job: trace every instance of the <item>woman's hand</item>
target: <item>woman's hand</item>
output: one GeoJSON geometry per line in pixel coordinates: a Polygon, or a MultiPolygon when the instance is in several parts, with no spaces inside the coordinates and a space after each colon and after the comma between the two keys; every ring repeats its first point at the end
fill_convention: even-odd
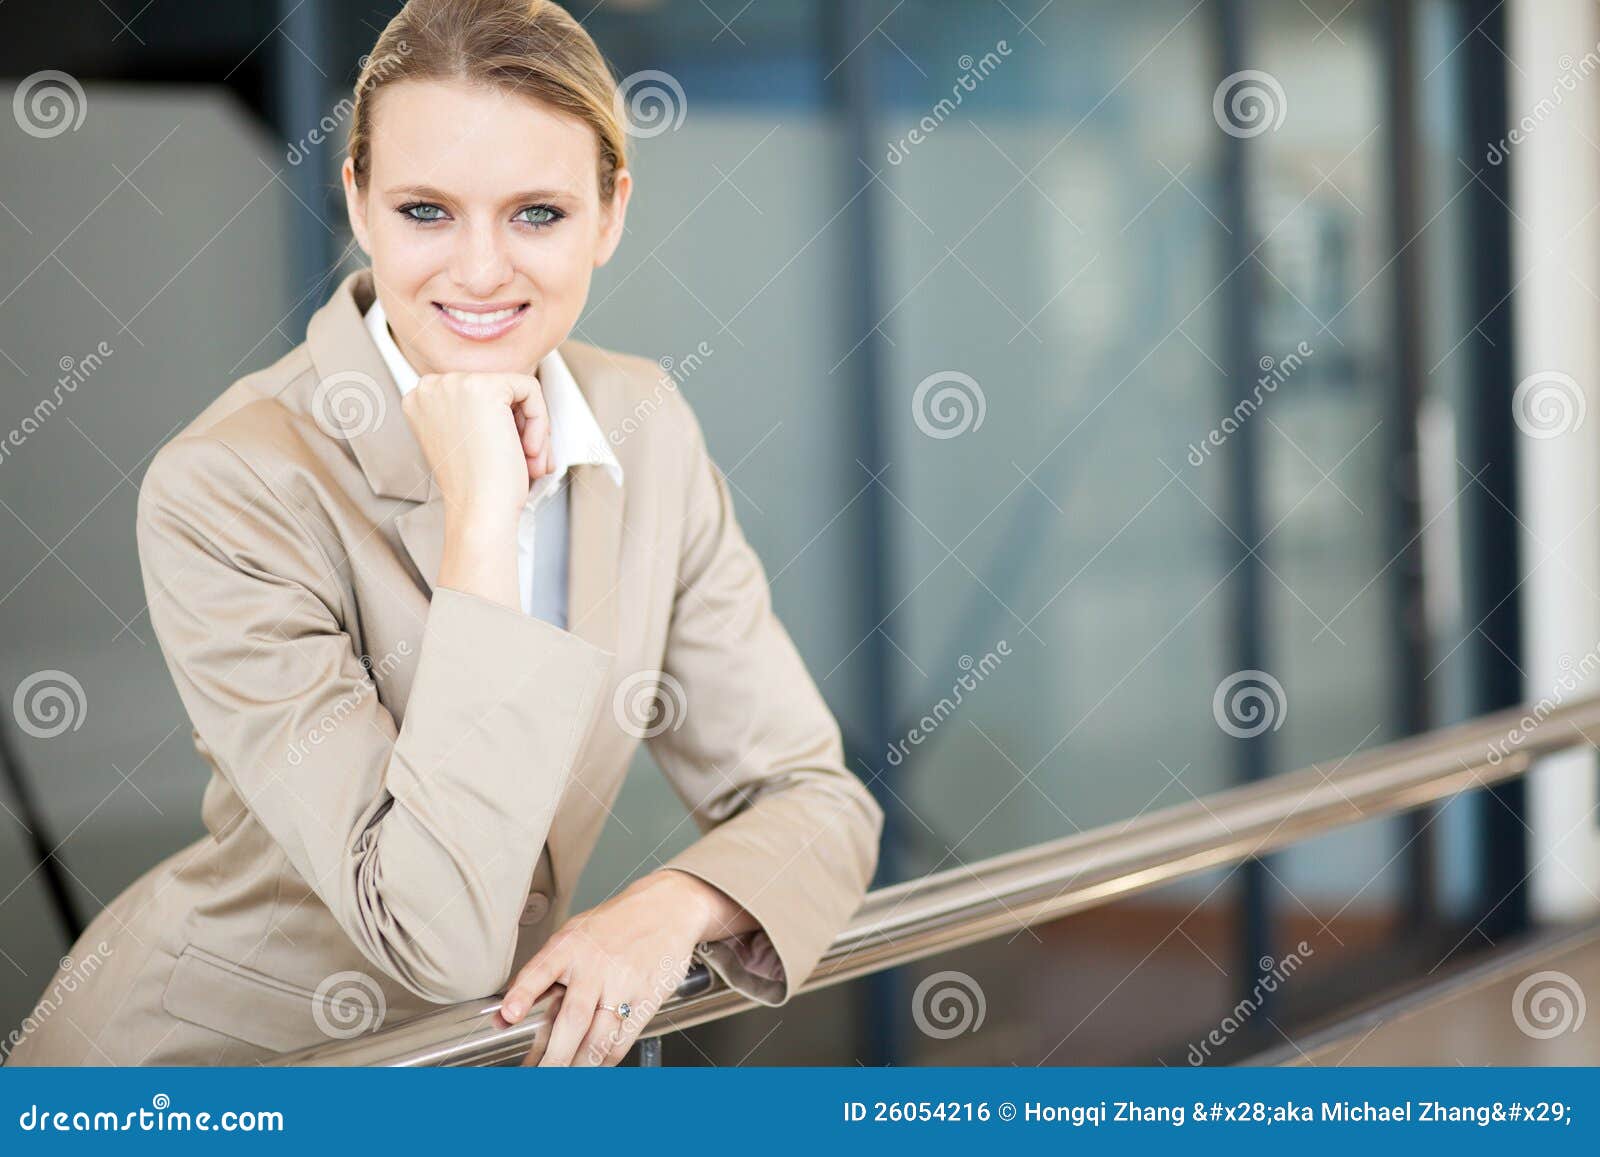
{"type": "Polygon", "coordinates": [[[721,891],[686,873],[665,869],[643,876],[609,900],[568,920],[521,969],[503,1000],[499,1014],[511,1025],[520,1021],[530,1007],[556,983],[566,988],[540,1066],[597,1066],[618,1064],[663,1002],[673,995],[687,972],[693,948],[702,938],[727,936],[755,923],[721,891]],[[631,1013],[625,1020],[612,1010],[627,1001],[631,1013]]]}
{"type": "Polygon", "coordinates": [[[515,523],[532,482],[550,469],[549,420],[539,381],[534,375],[511,373],[449,373],[423,375],[401,404],[449,510],[480,517],[495,517],[515,523]]]}
{"type": "Polygon", "coordinates": [[[532,482],[551,470],[550,423],[540,384],[533,375],[509,373],[450,373],[424,375],[403,400],[402,409],[427,461],[445,504],[445,542],[437,584],[479,595],[516,609],[522,605],[516,581],[515,531],[532,482]]]}

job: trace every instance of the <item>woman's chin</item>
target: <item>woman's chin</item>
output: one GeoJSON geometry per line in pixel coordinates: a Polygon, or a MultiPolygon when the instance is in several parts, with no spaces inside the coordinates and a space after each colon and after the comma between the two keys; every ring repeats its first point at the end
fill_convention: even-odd
{"type": "Polygon", "coordinates": [[[507,348],[496,348],[473,342],[451,342],[449,346],[430,359],[439,368],[431,372],[482,373],[533,373],[542,357],[535,351],[507,348]]]}

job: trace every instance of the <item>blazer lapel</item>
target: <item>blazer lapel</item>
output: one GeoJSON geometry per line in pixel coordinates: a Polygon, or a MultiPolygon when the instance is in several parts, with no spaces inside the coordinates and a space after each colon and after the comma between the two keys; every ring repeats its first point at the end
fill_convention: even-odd
{"type": "MultiPolygon", "coordinates": [[[[625,521],[625,494],[603,465],[581,464],[569,468],[568,630],[614,657],[618,649],[618,614],[621,600],[620,560],[625,521]]],[[[584,723],[586,733],[573,764],[572,776],[546,839],[558,891],[575,883],[567,879],[574,848],[583,844],[592,828],[603,822],[605,810],[594,790],[575,790],[573,785],[584,777],[601,728],[596,721],[608,717],[613,710],[609,691],[595,704],[594,715],[584,723]]],[[[568,341],[560,349],[602,430],[609,433],[613,427],[609,393],[603,387],[604,368],[588,356],[588,346],[568,341]]]]}
{"type": "Polygon", "coordinates": [[[419,502],[429,496],[431,480],[425,459],[404,415],[399,389],[367,331],[363,316],[375,298],[371,270],[363,269],[349,275],[328,302],[315,313],[308,326],[308,349],[319,380],[306,403],[321,427],[347,444],[376,495],[419,502]]]}
{"type": "Polygon", "coordinates": [[[568,630],[608,653],[616,651],[620,548],[623,529],[623,492],[603,467],[586,464],[570,467],[568,479],[570,508],[568,574],[568,630]]]}
{"type": "MultiPolygon", "coordinates": [[[[625,493],[604,465],[583,463],[569,468],[570,497],[568,588],[568,629],[602,650],[615,654],[617,646],[621,546],[625,520],[625,493]]],[[[586,343],[570,340],[563,342],[559,351],[604,436],[609,438],[620,420],[622,404],[607,385],[610,368],[586,343]]]]}
{"type": "Polygon", "coordinates": [[[430,493],[427,500],[400,514],[395,520],[402,542],[430,592],[436,584],[441,564],[444,533],[444,501],[430,481],[430,493]]]}
{"type": "MultiPolygon", "coordinates": [[[[623,494],[603,466],[581,465],[570,468],[569,483],[568,630],[614,656],[616,650],[620,544],[623,526],[623,494]]],[[[613,711],[608,678],[588,720],[583,721],[584,737],[574,759],[570,777],[548,833],[547,845],[557,892],[565,889],[569,897],[577,875],[572,869],[574,850],[590,838],[589,831],[604,821],[604,805],[594,789],[582,787],[598,734],[604,730],[598,723],[613,711]]]]}
{"type": "Polygon", "coordinates": [[[443,541],[443,501],[403,412],[400,392],[367,329],[363,317],[375,298],[372,271],[363,268],[347,276],[331,299],[313,315],[308,327],[308,347],[319,379],[315,392],[307,402],[319,424],[346,442],[376,496],[415,503],[396,518],[396,525],[407,552],[430,591],[437,580],[443,541]],[[330,428],[329,419],[340,412],[339,396],[356,419],[347,429],[330,428]]]}

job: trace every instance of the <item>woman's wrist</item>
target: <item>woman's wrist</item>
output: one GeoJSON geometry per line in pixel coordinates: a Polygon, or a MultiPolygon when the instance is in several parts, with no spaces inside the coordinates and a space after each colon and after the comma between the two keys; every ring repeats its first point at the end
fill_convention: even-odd
{"type": "Polygon", "coordinates": [[[652,882],[683,898],[697,941],[722,939],[759,928],[759,923],[740,905],[720,889],[690,873],[671,868],[662,868],[642,878],[640,883],[652,882]]]}
{"type": "Polygon", "coordinates": [[[445,500],[445,535],[482,543],[513,541],[520,511],[481,501],[469,501],[458,504],[445,500]]]}
{"type": "Polygon", "coordinates": [[[499,513],[478,508],[447,509],[438,585],[480,596],[513,609],[520,609],[521,601],[517,587],[516,522],[499,513]]]}

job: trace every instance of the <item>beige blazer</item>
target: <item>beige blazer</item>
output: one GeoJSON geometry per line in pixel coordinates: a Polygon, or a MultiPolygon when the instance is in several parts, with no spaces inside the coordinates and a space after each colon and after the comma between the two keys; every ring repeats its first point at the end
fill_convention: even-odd
{"type": "MultiPolygon", "coordinates": [[[[696,955],[727,983],[767,1005],[785,1002],[858,907],[876,865],[881,810],[843,763],[839,730],[771,607],[767,583],[688,405],[653,362],[568,340],[560,349],[624,468],[622,489],[597,465],[572,471],[568,631],[461,591],[432,588],[442,551],[443,505],[401,409],[399,393],[361,320],[374,295],[370,270],[351,274],[310,322],[306,341],[270,367],[239,380],[154,458],[139,492],[138,542],[152,623],[212,774],[201,805],[207,835],[148,871],[94,919],[39,1000],[9,1058],[15,1064],[237,1064],[399,1022],[439,1004],[496,994],[568,915],[572,894],[642,737],[703,834],[667,863],[718,886],[757,918],[761,931],[697,945],[696,955]]],[[[649,846],[638,847],[640,874],[662,864],[649,846]]]]}

